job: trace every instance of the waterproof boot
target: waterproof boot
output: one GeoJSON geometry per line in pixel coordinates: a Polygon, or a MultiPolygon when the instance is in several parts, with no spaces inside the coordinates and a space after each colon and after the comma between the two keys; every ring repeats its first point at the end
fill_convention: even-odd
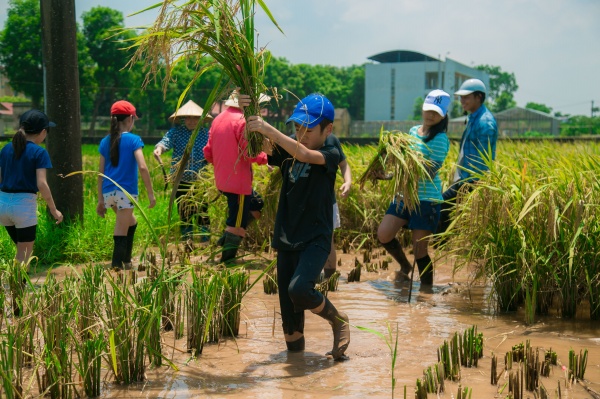
{"type": "Polygon", "coordinates": [[[127,234],[127,247],[123,261],[125,271],[126,270],[132,270],[132,256],[134,237],[137,227],[137,223],[134,225],[129,227],[127,234]]]}
{"type": "Polygon", "coordinates": [[[430,258],[427,254],[426,256],[415,260],[419,270],[421,285],[433,285],[433,264],[430,258]]]}
{"type": "Polygon", "coordinates": [[[286,341],[287,350],[291,352],[295,352],[304,351],[305,349],[305,339],[303,335],[302,337],[292,342],[286,341]]]}
{"type": "Polygon", "coordinates": [[[127,244],[128,236],[113,236],[114,244],[111,267],[118,271],[123,270],[123,263],[125,259],[127,251],[127,244]]]}
{"type": "Polygon", "coordinates": [[[241,242],[243,237],[236,235],[226,231],[223,237],[223,248],[222,252],[221,261],[222,262],[229,265],[233,263],[235,259],[241,242]]]}
{"type": "Polygon", "coordinates": [[[200,228],[200,241],[203,242],[208,242],[210,239],[210,226],[208,225],[201,225],[200,228]]]}
{"type": "Polygon", "coordinates": [[[327,298],[324,297],[325,305],[322,311],[316,314],[328,321],[332,328],[334,341],[332,351],[327,353],[331,355],[334,360],[344,360],[345,358],[344,354],[347,349],[350,342],[350,338],[349,317],[343,312],[339,312],[327,298]]]}
{"type": "Polygon", "coordinates": [[[399,264],[402,272],[405,276],[403,277],[409,277],[413,267],[408,260],[404,252],[398,239],[394,238],[390,242],[386,243],[380,243],[386,250],[399,264]]]}

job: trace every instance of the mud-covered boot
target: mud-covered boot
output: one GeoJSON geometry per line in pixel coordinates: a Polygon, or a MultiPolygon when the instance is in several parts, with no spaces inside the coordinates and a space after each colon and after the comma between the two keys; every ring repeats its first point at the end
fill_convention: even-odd
{"type": "Polygon", "coordinates": [[[322,311],[316,314],[328,321],[332,328],[334,341],[332,351],[327,353],[327,354],[332,356],[334,360],[344,360],[348,358],[344,355],[350,343],[350,329],[348,316],[343,312],[339,312],[327,298],[324,297],[325,305],[322,311]]]}
{"type": "Polygon", "coordinates": [[[398,239],[394,238],[390,242],[386,243],[380,243],[393,258],[399,263],[403,277],[408,279],[413,268],[406,256],[398,239]]]}
{"type": "Polygon", "coordinates": [[[229,265],[233,263],[235,259],[240,245],[243,237],[236,235],[226,231],[223,236],[223,248],[221,258],[221,262],[229,265]]]}
{"type": "Polygon", "coordinates": [[[427,254],[426,256],[415,260],[419,270],[421,285],[433,285],[433,264],[430,257],[427,254]]]}

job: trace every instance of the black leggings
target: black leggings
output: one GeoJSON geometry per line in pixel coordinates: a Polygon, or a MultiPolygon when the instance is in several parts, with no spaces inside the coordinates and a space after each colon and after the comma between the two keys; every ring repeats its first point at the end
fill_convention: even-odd
{"type": "Polygon", "coordinates": [[[31,242],[35,241],[36,237],[36,229],[37,225],[35,225],[23,228],[17,228],[13,225],[14,226],[4,226],[9,235],[12,241],[16,244],[20,242],[31,242]]]}
{"type": "Polygon", "coordinates": [[[304,325],[304,310],[317,308],[323,301],[323,295],[315,289],[315,283],[321,272],[329,255],[330,248],[326,249],[321,245],[310,243],[306,249],[299,251],[278,250],[277,257],[277,278],[283,329],[285,334],[291,335],[296,331],[303,333],[304,325]]]}

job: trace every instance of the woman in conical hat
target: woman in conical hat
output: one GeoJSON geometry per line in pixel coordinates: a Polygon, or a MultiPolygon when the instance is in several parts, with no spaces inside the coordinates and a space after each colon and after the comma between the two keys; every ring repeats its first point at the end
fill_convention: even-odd
{"type": "MultiPolygon", "coordinates": [[[[210,221],[208,217],[208,204],[200,202],[199,198],[193,195],[193,182],[197,180],[200,172],[206,165],[206,161],[204,157],[203,148],[206,144],[208,139],[208,127],[200,126],[188,161],[185,167],[176,195],[176,202],[181,223],[180,228],[182,241],[185,241],[187,250],[191,250],[193,246],[194,217],[196,219],[196,223],[200,228],[200,239],[203,243],[209,240],[210,232],[210,221]]],[[[172,177],[176,173],[188,142],[200,123],[207,124],[213,117],[209,115],[204,115],[204,110],[190,99],[189,101],[177,110],[168,119],[174,125],[155,146],[154,155],[159,162],[162,153],[173,149],[170,172],[172,177]]]]}

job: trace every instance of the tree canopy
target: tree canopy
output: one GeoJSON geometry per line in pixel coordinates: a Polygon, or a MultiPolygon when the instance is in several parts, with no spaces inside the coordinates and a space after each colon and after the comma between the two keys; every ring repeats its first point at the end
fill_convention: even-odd
{"type": "Polygon", "coordinates": [[[486,72],[490,77],[490,79],[487,96],[490,105],[490,109],[494,112],[499,112],[516,106],[516,103],[514,99],[514,93],[517,91],[518,87],[514,73],[504,72],[499,66],[485,65],[479,65],[475,68],[486,72]]]}
{"type": "Polygon", "coordinates": [[[0,33],[0,63],[4,69],[4,73],[10,80],[10,84],[15,90],[24,93],[31,98],[33,108],[39,108],[43,94],[43,77],[40,6],[39,0],[10,0],[7,17],[4,28],[0,33]]]}

